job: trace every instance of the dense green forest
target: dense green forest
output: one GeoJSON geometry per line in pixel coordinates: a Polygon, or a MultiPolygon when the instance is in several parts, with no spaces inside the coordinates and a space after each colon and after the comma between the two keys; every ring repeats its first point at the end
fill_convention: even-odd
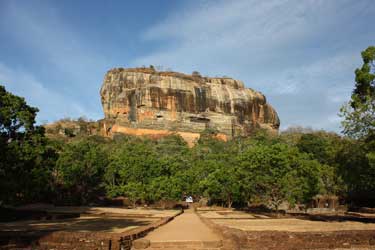
{"type": "Polygon", "coordinates": [[[247,138],[238,137],[226,142],[215,139],[215,130],[203,131],[199,140],[193,148],[189,148],[183,139],[176,135],[165,137],[158,140],[120,135],[116,136],[112,139],[95,136],[77,136],[64,140],[55,140],[45,137],[44,128],[35,124],[35,118],[39,109],[28,106],[24,99],[6,91],[4,87],[0,86],[0,205],[14,205],[31,202],[51,202],[57,204],[76,205],[95,204],[99,197],[111,197],[124,196],[129,198],[134,204],[141,203],[151,204],[158,201],[179,201],[186,195],[191,195],[197,198],[206,198],[212,204],[231,206],[246,206],[250,204],[267,204],[276,209],[284,200],[292,204],[306,204],[317,194],[338,196],[342,202],[355,206],[375,206],[375,96],[374,69],[375,47],[370,47],[362,52],[363,66],[355,71],[356,81],[351,100],[339,111],[343,119],[343,135],[322,131],[314,131],[301,128],[289,129],[277,135],[272,135],[260,130],[247,138]]]}

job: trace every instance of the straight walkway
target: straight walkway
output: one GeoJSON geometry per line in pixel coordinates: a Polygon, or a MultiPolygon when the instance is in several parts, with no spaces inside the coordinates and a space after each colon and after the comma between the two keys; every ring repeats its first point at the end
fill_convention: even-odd
{"type": "Polygon", "coordinates": [[[176,217],[171,221],[165,225],[160,227],[148,234],[145,238],[153,242],[160,242],[183,241],[220,241],[220,237],[213,233],[200,219],[193,209],[189,209],[184,211],[184,213],[176,217]]]}

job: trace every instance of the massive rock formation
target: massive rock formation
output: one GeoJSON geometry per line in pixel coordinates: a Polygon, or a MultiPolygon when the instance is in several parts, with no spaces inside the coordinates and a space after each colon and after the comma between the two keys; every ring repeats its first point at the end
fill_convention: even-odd
{"type": "Polygon", "coordinates": [[[225,77],[202,77],[197,73],[190,75],[173,72],[158,72],[151,68],[142,68],[126,69],[120,68],[107,71],[100,93],[105,117],[104,124],[106,133],[114,133],[118,132],[139,135],[163,135],[177,132],[189,142],[199,137],[199,133],[208,128],[219,130],[219,135],[224,139],[242,135],[249,135],[257,128],[263,128],[277,133],[280,122],[277,114],[273,108],[267,103],[264,95],[254,90],[244,87],[243,82],[225,77]]]}

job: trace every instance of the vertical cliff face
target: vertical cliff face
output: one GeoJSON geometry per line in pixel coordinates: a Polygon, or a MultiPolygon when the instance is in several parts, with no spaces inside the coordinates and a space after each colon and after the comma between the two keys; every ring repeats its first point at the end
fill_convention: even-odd
{"type": "Polygon", "coordinates": [[[262,128],[277,132],[280,123],[277,113],[266,101],[265,96],[258,92],[248,88],[240,81],[229,78],[210,78],[197,75],[189,75],[173,72],[157,72],[152,69],[142,68],[134,69],[113,69],[107,72],[100,92],[104,112],[106,120],[112,121],[110,127],[106,128],[108,132],[115,132],[148,134],[168,133],[175,131],[179,133],[198,134],[206,128],[216,129],[226,138],[241,135],[248,135],[257,128],[262,128]]]}

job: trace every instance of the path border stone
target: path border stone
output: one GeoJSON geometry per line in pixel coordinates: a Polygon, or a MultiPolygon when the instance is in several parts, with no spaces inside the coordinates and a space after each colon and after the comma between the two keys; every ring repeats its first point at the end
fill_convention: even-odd
{"type": "Polygon", "coordinates": [[[241,248],[240,246],[241,242],[241,237],[239,237],[226,227],[217,224],[213,222],[209,219],[208,218],[204,218],[199,212],[200,211],[196,211],[197,214],[201,221],[217,234],[221,236],[222,240],[222,245],[221,249],[224,250],[240,250],[241,248]]]}
{"type": "Polygon", "coordinates": [[[199,216],[203,222],[213,230],[222,235],[223,241],[223,249],[244,250],[252,249],[273,250],[288,250],[292,249],[305,250],[321,250],[338,249],[375,250],[375,232],[367,230],[343,231],[319,232],[298,232],[276,231],[245,231],[218,224],[207,218],[205,218],[198,213],[199,216]]]}

